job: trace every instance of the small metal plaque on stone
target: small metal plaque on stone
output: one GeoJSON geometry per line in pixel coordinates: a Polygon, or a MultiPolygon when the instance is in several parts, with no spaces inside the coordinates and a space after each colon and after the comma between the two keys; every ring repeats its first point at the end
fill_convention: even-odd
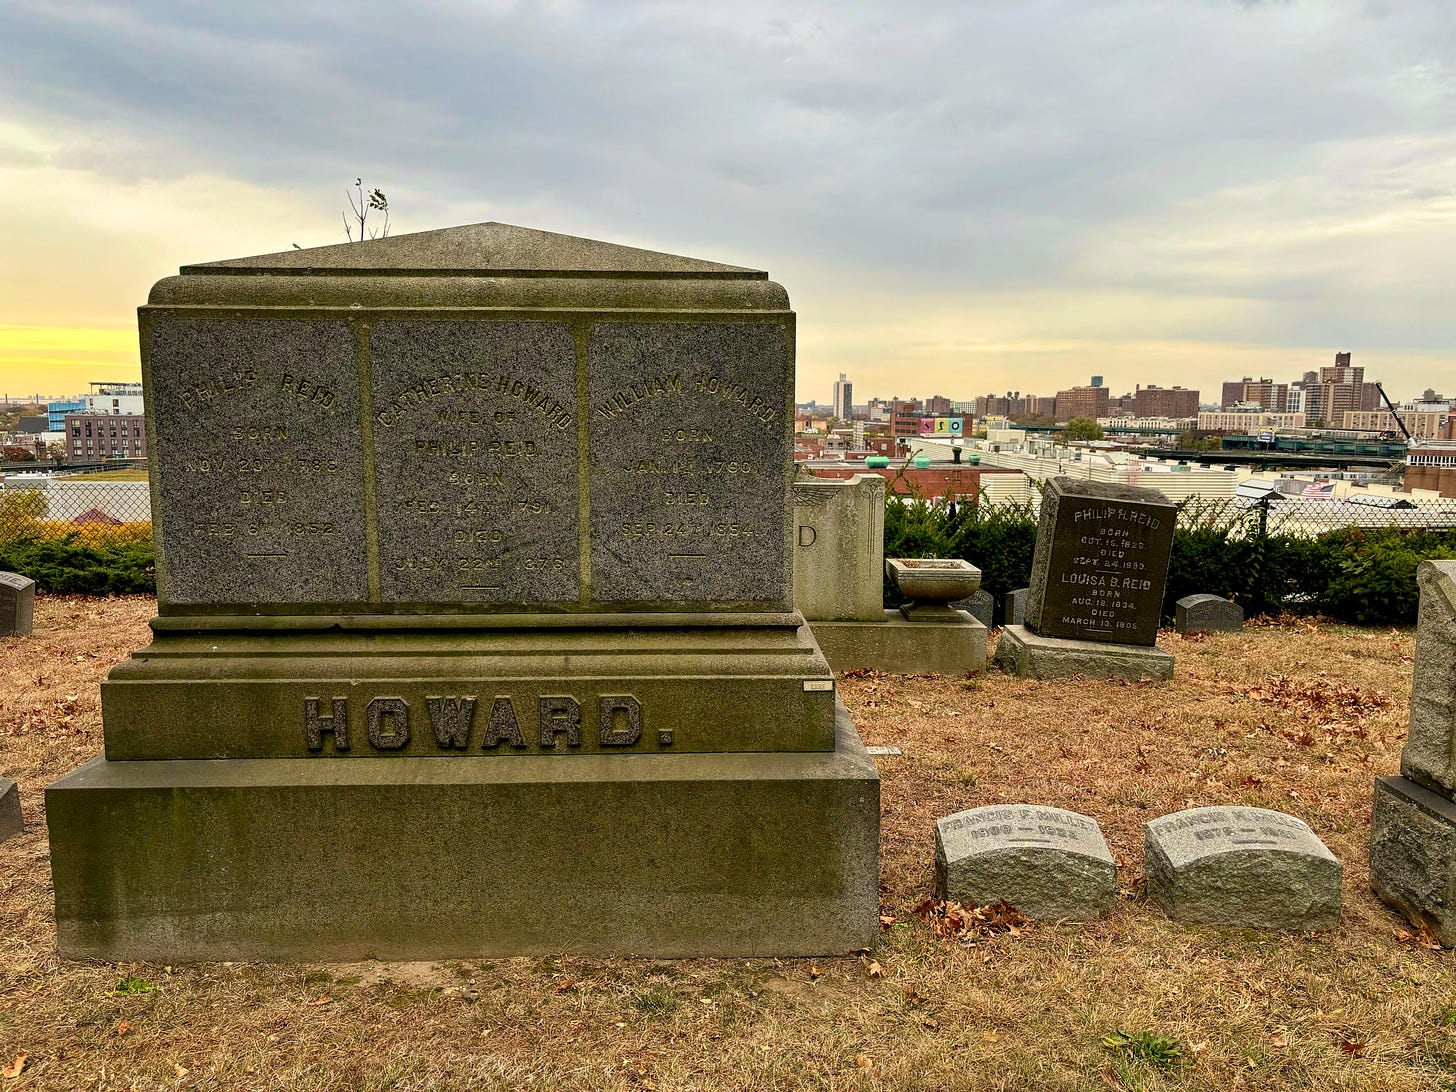
{"type": "Polygon", "coordinates": [[[1111,906],[1115,893],[1116,866],[1097,822],[1088,816],[1053,807],[1022,805],[993,805],[960,812],[936,822],[936,883],[938,895],[970,905],[986,905],[1003,899],[1029,917],[1044,920],[1087,920],[1111,906]]]}
{"type": "Polygon", "coordinates": [[[157,466],[162,577],[159,590],[165,601],[181,604],[357,604],[369,598],[359,405],[358,347],[353,333],[344,321],[169,317],[157,317],[150,326],[147,386],[157,466]]]}
{"type": "Polygon", "coordinates": [[[1285,813],[1245,806],[1195,808],[1156,818],[1145,826],[1145,861],[1149,898],[1175,920],[1193,923],[1220,924],[1279,930],[1306,931],[1335,927],[1339,920],[1342,892],[1342,865],[1304,821],[1285,813]]]}
{"type": "Polygon", "coordinates": [[[374,463],[381,601],[388,603],[442,604],[575,602],[580,594],[575,342],[568,326],[558,322],[437,321],[383,321],[371,335],[374,463]]]}
{"type": "Polygon", "coordinates": [[[1176,507],[1156,490],[1061,478],[1048,480],[1043,497],[1025,625],[1042,636],[1151,646],[1156,642],[1174,528],[1176,507]]]}
{"type": "Polygon", "coordinates": [[[596,604],[617,604],[787,607],[790,601],[787,549],[790,459],[787,408],[792,385],[791,353],[784,327],[775,323],[605,323],[594,327],[588,349],[591,524],[591,593],[596,604]]]}

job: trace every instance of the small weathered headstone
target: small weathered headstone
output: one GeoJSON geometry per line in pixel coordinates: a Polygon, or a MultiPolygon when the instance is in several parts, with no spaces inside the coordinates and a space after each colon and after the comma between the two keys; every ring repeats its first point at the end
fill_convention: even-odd
{"type": "Polygon", "coordinates": [[[1245,616],[1242,607],[1222,597],[1210,594],[1202,593],[1185,596],[1176,601],[1174,621],[1177,632],[1183,634],[1198,632],[1237,632],[1242,630],[1245,616]]]}
{"type": "Polygon", "coordinates": [[[1173,919],[1185,923],[1229,925],[1271,930],[1307,932],[1337,927],[1341,909],[1343,865],[1302,820],[1281,812],[1242,806],[1195,808],[1160,817],[1146,824],[1145,863],[1149,899],[1173,919]]]}
{"type": "Polygon", "coordinates": [[[1401,777],[1378,777],[1375,785],[1370,846],[1370,881],[1377,895],[1412,921],[1427,926],[1444,946],[1456,945],[1456,800],[1456,646],[1456,560],[1423,561],[1416,571],[1420,594],[1408,739],[1401,754],[1401,777]]]}
{"type": "Polygon", "coordinates": [[[1008,591],[1004,601],[1005,625],[1024,625],[1028,600],[1030,592],[1029,587],[1008,591]]]}
{"type": "Polygon", "coordinates": [[[14,781],[0,777],[0,842],[23,831],[23,822],[18,789],[14,781]]]}
{"type": "Polygon", "coordinates": [[[960,812],[936,821],[936,891],[940,897],[979,907],[1004,900],[1030,918],[1041,920],[1089,920],[1111,906],[1115,896],[1116,867],[1097,822],[1090,817],[1059,808],[1027,805],[993,805],[960,812]]]}
{"type": "Polygon", "coordinates": [[[967,612],[983,625],[989,628],[994,625],[995,602],[994,595],[982,587],[972,595],[952,603],[950,607],[967,612]]]}
{"type": "Polygon", "coordinates": [[[0,636],[28,636],[32,634],[35,591],[35,582],[27,577],[11,572],[0,572],[0,636]]]}

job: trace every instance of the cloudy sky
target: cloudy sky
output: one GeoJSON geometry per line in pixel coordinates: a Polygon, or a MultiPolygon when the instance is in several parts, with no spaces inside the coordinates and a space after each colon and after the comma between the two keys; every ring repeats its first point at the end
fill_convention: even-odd
{"type": "Polygon", "coordinates": [[[1450,0],[1166,0],[978,0],[963,2],[644,2],[600,0],[199,4],[140,0],[125,4],[0,0],[0,394],[72,392],[92,379],[136,377],[135,312],[152,282],[188,263],[343,241],[344,188],[358,175],[389,193],[395,234],[492,219],[765,269],[788,290],[799,317],[799,396],[827,402],[838,371],[853,378],[857,396],[1049,392],[1102,373],[1116,393],[1147,383],[1195,385],[1216,399],[1219,380],[1250,373],[1288,381],[1348,350],[1398,397],[1456,389],[1456,11],[1450,0]]]}

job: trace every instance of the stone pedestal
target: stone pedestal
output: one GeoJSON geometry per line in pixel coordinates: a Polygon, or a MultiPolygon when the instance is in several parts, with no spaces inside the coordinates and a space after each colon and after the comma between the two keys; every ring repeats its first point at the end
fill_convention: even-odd
{"type": "Polygon", "coordinates": [[[885,479],[875,474],[857,474],[848,480],[800,478],[793,483],[794,517],[794,591],[796,608],[810,621],[879,621],[883,607],[885,479]]]}
{"type": "Polygon", "coordinates": [[[1402,750],[1401,776],[1378,778],[1375,784],[1370,849],[1371,886],[1379,896],[1414,923],[1427,925],[1444,946],[1456,946],[1456,800],[1456,623],[1456,560],[1423,561],[1417,570],[1420,598],[1408,740],[1402,750]]]}
{"type": "Polygon", "coordinates": [[[1163,681],[1173,677],[1174,656],[1154,646],[1125,645],[1047,637],[1035,633],[1023,626],[1007,626],[1002,631],[995,653],[995,664],[1005,672],[1023,677],[1046,680],[1079,677],[1094,679],[1151,680],[1163,681]]]}
{"type": "Polygon", "coordinates": [[[63,955],[114,960],[435,958],[569,952],[622,956],[831,954],[869,945],[877,929],[878,778],[836,696],[830,669],[792,599],[791,495],[794,319],[785,293],[762,272],[496,224],[194,266],[156,285],[140,317],[160,606],[153,643],[113,671],[102,691],[106,755],[47,789],[58,934],[63,955]]]}
{"type": "Polygon", "coordinates": [[[93,761],[47,790],[60,949],[73,958],[144,960],[410,960],[571,953],[608,956],[738,956],[842,954],[872,942],[876,917],[878,816],[878,777],[846,714],[840,713],[838,747],[828,753],[586,754],[361,760],[93,761]]]}
{"type": "Polygon", "coordinates": [[[814,621],[809,624],[831,668],[837,673],[862,667],[891,673],[914,674],[934,673],[956,677],[982,671],[986,668],[988,629],[965,611],[957,611],[958,622],[915,622],[904,619],[897,610],[882,610],[883,620],[878,622],[848,622],[814,621]]]}

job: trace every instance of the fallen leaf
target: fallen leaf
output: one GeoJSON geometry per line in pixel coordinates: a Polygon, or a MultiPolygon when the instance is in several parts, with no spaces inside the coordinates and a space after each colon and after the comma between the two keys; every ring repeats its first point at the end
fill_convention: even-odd
{"type": "Polygon", "coordinates": [[[1269,1037],[1269,1045],[1276,1049],[1283,1049],[1287,1048],[1288,1044],[1286,1035],[1281,1032],[1276,1032],[1269,1037]]]}
{"type": "Polygon", "coordinates": [[[28,1056],[26,1052],[21,1052],[16,1055],[14,1062],[0,1069],[0,1075],[8,1079],[13,1079],[19,1076],[25,1067],[28,1056]]]}
{"type": "Polygon", "coordinates": [[[132,1025],[126,1020],[120,1021],[115,1030],[115,1034],[118,1036],[124,1035],[131,1030],[132,1025]]]}
{"type": "Polygon", "coordinates": [[[883,973],[881,965],[876,961],[871,961],[867,968],[867,973],[870,978],[881,978],[883,973]]]}
{"type": "Polygon", "coordinates": [[[867,1069],[871,1068],[873,1064],[872,1059],[863,1054],[858,1054],[855,1058],[854,1063],[857,1069],[867,1069]]]}
{"type": "Polygon", "coordinates": [[[888,928],[897,922],[897,917],[892,915],[880,915],[879,919],[881,928],[888,928]]]}
{"type": "Polygon", "coordinates": [[[1368,1040],[1362,1039],[1352,1039],[1346,1038],[1341,1041],[1340,1045],[1343,1052],[1348,1055],[1356,1057],[1363,1056],[1368,1048],[1368,1040]]]}
{"type": "Polygon", "coordinates": [[[330,1004],[334,1001],[331,995],[324,994],[308,1003],[308,1007],[316,1007],[330,1004]]]}
{"type": "Polygon", "coordinates": [[[186,1076],[190,1071],[189,1069],[177,1063],[173,1063],[173,1070],[175,1075],[180,1078],[186,1076]]]}
{"type": "Polygon", "coordinates": [[[574,980],[564,980],[555,987],[555,992],[559,993],[569,991],[575,988],[577,984],[574,980]]]}
{"type": "Polygon", "coordinates": [[[823,973],[823,969],[811,964],[808,971],[811,980],[817,980],[823,973]]]}

